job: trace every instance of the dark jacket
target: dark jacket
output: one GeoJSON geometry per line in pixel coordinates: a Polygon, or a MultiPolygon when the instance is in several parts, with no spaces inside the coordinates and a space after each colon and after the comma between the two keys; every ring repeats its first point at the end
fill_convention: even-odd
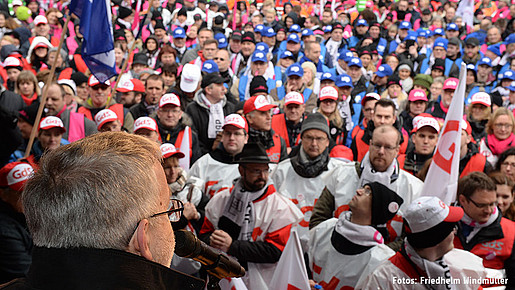
{"type": "Polygon", "coordinates": [[[8,282],[16,278],[24,277],[27,273],[31,264],[33,243],[26,224],[25,216],[21,213],[16,212],[11,206],[0,199],[0,280],[0,284],[8,282]]]}
{"type": "Polygon", "coordinates": [[[136,104],[135,104],[129,109],[131,114],[132,114],[134,120],[139,119],[137,118],[142,117],[149,116],[143,99],[140,103],[136,104]]]}
{"type": "Polygon", "coordinates": [[[17,279],[2,287],[0,289],[204,289],[204,281],[168,268],[139,256],[123,251],[111,249],[96,249],[84,248],[64,249],[35,247],[33,255],[33,262],[30,268],[27,278],[17,279]]]}
{"type": "MultiPolygon", "coordinates": [[[[209,118],[210,110],[201,100],[202,91],[199,91],[196,95],[193,102],[188,105],[186,109],[186,113],[191,117],[192,121],[192,129],[197,133],[199,141],[199,145],[202,155],[212,151],[213,144],[216,138],[209,138],[208,136],[209,118]]],[[[231,114],[234,110],[234,105],[228,102],[224,96],[223,105],[223,112],[224,116],[231,114]]],[[[223,124],[223,119],[220,125],[220,131],[223,124]]]]}
{"type": "MultiPolygon", "coordinates": [[[[170,129],[164,128],[157,117],[155,119],[157,123],[160,136],[163,143],[170,143],[175,145],[175,143],[180,132],[187,126],[191,126],[191,121],[187,115],[183,114],[183,116],[179,122],[174,128],[170,129]]],[[[196,133],[192,129],[191,136],[192,134],[191,146],[192,154],[190,160],[190,165],[192,165],[196,160],[202,156],[200,151],[198,138],[196,133]]]]}
{"type": "Polygon", "coordinates": [[[4,109],[9,112],[17,114],[20,110],[27,106],[26,105],[21,96],[11,91],[7,90],[6,90],[0,93],[0,107],[4,109]]]}

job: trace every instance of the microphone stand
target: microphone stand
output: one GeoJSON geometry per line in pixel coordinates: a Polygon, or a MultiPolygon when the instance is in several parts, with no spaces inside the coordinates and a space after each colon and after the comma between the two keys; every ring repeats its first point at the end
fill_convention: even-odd
{"type": "Polygon", "coordinates": [[[217,277],[211,274],[208,274],[208,282],[206,286],[206,289],[209,290],[221,290],[220,285],[219,287],[220,278],[217,277]]]}

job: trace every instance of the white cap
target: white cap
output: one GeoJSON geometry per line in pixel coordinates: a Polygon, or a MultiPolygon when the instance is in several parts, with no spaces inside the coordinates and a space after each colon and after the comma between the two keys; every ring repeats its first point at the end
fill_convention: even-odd
{"type": "Polygon", "coordinates": [[[54,128],[61,128],[64,133],[66,130],[62,121],[60,118],[54,116],[50,116],[42,119],[40,123],[39,130],[46,130],[54,128]]]}
{"type": "MultiPolygon", "coordinates": [[[[36,26],[40,24],[48,24],[48,22],[47,18],[43,15],[39,15],[35,17],[33,23],[34,21],[34,25],[36,26]]],[[[14,1],[13,2],[14,4],[14,1]]]]}
{"type": "Polygon", "coordinates": [[[412,233],[417,233],[422,232],[434,227],[442,222],[458,222],[463,216],[463,209],[459,207],[448,206],[438,198],[433,196],[424,196],[417,199],[410,204],[405,211],[404,216],[412,233]]]}
{"type": "Polygon", "coordinates": [[[137,119],[136,119],[134,123],[134,132],[135,132],[141,129],[147,129],[149,130],[158,132],[157,124],[155,120],[149,117],[141,117],[137,119]]]}
{"type": "Polygon", "coordinates": [[[338,93],[337,89],[332,86],[326,86],[321,89],[319,94],[319,98],[321,101],[327,99],[337,100],[338,98],[338,93]]]}
{"type": "Polygon", "coordinates": [[[471,96],[471,105],[474,104],[481,104],[485,106],[490,107],[491,105],[491,98],[489,94],[485,92],[477,92],[471,96]]]}
{"type": "Polygon", "coordinates": [[[57,83],[61,85],[65,85],[71,88],[75,96],[76,94],[77,96],[77,91],[75,82],[73,80],[67,79],[62,79],[57,81],[57,83]]]}
{"type": "Polygon", "coordinates": [[[168,158],[172,156],[177,155],[178,158],[182,158],[185,157],[185,154],[177,150],[176,147],[172,144],[169,143],[165,143],[160,146],[160,150],[164,159],[168,158]]]}
{"type": "MultiPolygon", "coordinates": [[[[88,86],[92,87],[101,83],[99,81],[93,74],[91,75],[90,76],[88,80],[88,86]]],[[[103,84],[110,86],[110,81],[107,79],[103,84]]]]}
{"type": "Polygon", "coordinates": [[[181,90],[185,92],[190,93],[196,90],[201,76],[201,69],[197,65],[191,64],[187,63],[189,64],[184,65],[184,66],[181,73],[181,77],[180,86],[181,90]]]}
{"type": "Polygon", "coordinates": [[[167,93],[162,96],[160,100],[159,105],[160,108],[166,105],[171,104],[180,107],[181,105],[180,99],[179,98],[176,94],[172,93],[167,93]]]}
{"type": "Polygon", "coordinates": [[[100,130],[104,124],[117,120],[118,118],[115,112],[109,109],[103,109],[96,114],[94,119],[97,125],[97,129],[100,130]]]}
{"type": "Polygon", "coordinates": [[[11,4],[12,4],[13,8],[15,6],[23,6],[23,2],[20,0],[13,0],[11,4]]]}
{"type": "Polygon", "coordinates": [[[4,62],[4,66],[5,68],[10,67],[22,67],[22,63],[21,62],[18,58],[14,57],[7,57],[4,62]]]}
{"type": "Polygon", "coordinates": [[[286,93],[284,105],[293,104],[300,104],[298,105],[304,104],[304,97],[299,93],[293,91],[287,94],[286,93]]]}
{"type": "Polygon", "coordinates": [[[247,132],[248,130],[247,122],[245,120],[241,115],[237,114],[231,114],[227,116],[226,116],[224,120],[224,124],[222,128],[226,127],[224,126],[232,125],[238,128],[243,129],[247,132]]]}
{"type": "Polygon", "coordinates": [[[440,127],[438,122],[435,118],[431,117],[427,117],[423,116],[425,117],[418,117],[420,118],[415,117],[413,121],[414,129],[413,127],[413,132],[415,132],[422,128],[423,127],[427,126],[431,127],[437,131],[438,134],[440,130],[440,127]]]}

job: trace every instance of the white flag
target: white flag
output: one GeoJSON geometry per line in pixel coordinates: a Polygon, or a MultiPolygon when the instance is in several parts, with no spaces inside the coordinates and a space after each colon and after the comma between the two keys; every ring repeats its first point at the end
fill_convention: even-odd
{"type": "Polygon", "coordinates": [[[187,125],[184,129],[184,133],[182,141],[180,145],[179,151],[183,153],[184,153],[185,157],[180,159],[179,160],[179,164],[181,167],[186,173],[189,172],[190,166],[190,158],[191,154],[190,143],[193,140],[190,140],[190,132],[191,128],[187,125]]]}
{"type": "Polygon", "coordinates": [[[438,141],[437,147],[427,174],[422,192],[422,196],[436,196],[447,204],[451,204],[455,201],[458,181],[460,175],[459,170],[461,135],[461,122],[463,119],[463,107],[466,88],[466,73],[467,71],[465,63],[461,64],[459,83],[450,105],[440,137],[438,141]]]}
{"type": "Polygon", "coordinates": [[[222,290],[248,290],[248,289],[245,284],[241,278],[227,278],[220,280],[219,285],[222,290]]]}
{"type": "Polygon", "coordinates": [[[464,23],[471,28],[473,27],[473,23],[474,11],[475,10],[474,5],[474,1],[472,0],[462,0],[459,4],[457,9],[456,12],[456,16],[461,16],[463,20],[464,23]]]}
{"type": "Polygon", "coordinates": [[[288,241],[279,260],[273,277],[269,285],[269,289],[302,290],[308,290],[310,289],[308,277],[305,264],[304,262],[302,249],[298,235],[298,234],[294,228],[291,233],[288,241]]]}

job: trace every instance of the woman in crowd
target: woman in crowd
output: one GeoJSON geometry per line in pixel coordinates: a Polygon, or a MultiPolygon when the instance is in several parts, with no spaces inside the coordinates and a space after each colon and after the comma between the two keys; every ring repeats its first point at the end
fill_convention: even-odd
{"type": "Polygon", "coordinates": [[[511,146],[515,146],[515,120],[513,116],[513,113],[505,108],[498,108],[493,114],[486,126],[486,131],[487,135],[480,141],[480,152],[487,157],[487,160],[495,167],[500,154],[511,146]]]}
{"type": "Polygon", "coordinates": [[[513,190],[515,182],[509,178],[504,174],[500,172],[495,172],[489,175],[496,185],[496,189],[498,206],[502,213],[502,216],[511,220],[515,220],[515,204],[513,203],[514,199],[514,194],[513,190]]]}
{"type": "Polygon", "coordinates": [[[490,98],[489,94],[482,92],[478,92],[472,96],[471,103],[468,108],[467,116],[467,120],[470,124],[472,129],[472,136],[474,140],[478,143],[486,136],[486,125],[489,120],[491,116],[491,102],[489,102],[490,98]]]}
{"type": "Polygon", "coordinates": [[[515,147],[511,147],[509,148],[499,155],[499,159],[496,166],[496,170],[501,172],[505,174],[510,179],[515,182],[515,147]]]}
{"type": "Polygon", "coordinates": [[[15,87],[15,92],[21,96],[24,100],[27,105],[29,105],[37,99],[41,92],[35,75],[31,72],[26,70],[20,73],[17,79],[15,87]]]}
{"type": "Polygon", "coordinates": [[[331,137],[337,145],[341,145],[345,144],[346,133],[344,120],[343,120],[337,107],[338,94],[338,90],[333,86],[327,86],[321,89],[318,97],[319,101],[319,107],[317,111],[318,112],[328,119],[331,137]]]}

